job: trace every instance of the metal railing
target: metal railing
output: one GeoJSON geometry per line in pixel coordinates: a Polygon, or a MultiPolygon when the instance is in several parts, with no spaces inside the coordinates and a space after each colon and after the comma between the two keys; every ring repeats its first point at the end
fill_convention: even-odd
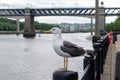
{"type": "MultiPolygon", "coordinates": [[[[85,50],[87,51],[87,55],[85,55],[83,67],[84,70],[82,74],[81,79],[79,79],[80,80],[100,80],[101,78],[101,76],[99,75],[103,74],[104,70],[103,66],[105,65],[105,60],[107,55],[110,42],[111,38],[112,39],[114,40],[110,33],[106,34],[107,35],[100,37],[98,40],[98,37],[93,37],[93,46],[94,50],[85,50]]],[[[74,71],[64,71],[58,70],[54,72],[53,75],[53,80],[78,80],[78,79],[78,73],[74,71]]]]}
{"type": "Polygon", "coordinates": [[[81,80],[100,80],[101,77],[100,76],[103,72],[104,71],[103,66],[104,66],[107,53],[109,45],[109,38],[108,40],[109,36],[109,32],[108,34],[104,36],[99,39],[98,39],[93,43],[94,51],[90,50],[87,50],[87,54],[84,59],[84,67],[83,65],[84,69],[84,70],[81,80]]]}

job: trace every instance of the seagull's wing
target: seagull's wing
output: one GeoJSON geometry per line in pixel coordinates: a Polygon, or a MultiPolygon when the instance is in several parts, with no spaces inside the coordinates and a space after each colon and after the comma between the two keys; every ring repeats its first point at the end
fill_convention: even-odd
{"type": "Polygon", "coordinates": [[[72,57],[79,56],[85,54],[85,50],[81,47],[78,47],[77,45],[67,41],[63,41],[63,45],[61,46],[60,47],[62,51],[67,53],[71,55],[72,57]]]}
{"type": "Polygon", "coordinates": [[[70,48],[71,47],[77,48],[77,45],[67,41],[63,41],[63,45],[70,48]]]}

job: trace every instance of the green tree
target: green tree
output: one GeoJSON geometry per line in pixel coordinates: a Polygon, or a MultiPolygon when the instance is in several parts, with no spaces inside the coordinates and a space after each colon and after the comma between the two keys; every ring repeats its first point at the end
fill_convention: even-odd
{"type": "MultiPolygon", "coordinates": [[[[0,18],[0,31],[16,31],[16,21],[14,20],[9,19],[5,18],[0,18]]],[[[43,31],[44,30],[48,30],[52,28],[53,27],[60,27],[57,25],[51,24],[41,23],[37,22],[39,21],[35,21],[35,29],[38,30],[43,31]]],[[[20,31],[24,30],[24,22],[20,22],[20,31]]]]}
{"type": "Polygon", "coordinates": [[[107,24],[106,29],[106,30],[110,31],[111,30],[120,30],[120,16],[115,20],[116,21],[109,24],[107,24]]]}

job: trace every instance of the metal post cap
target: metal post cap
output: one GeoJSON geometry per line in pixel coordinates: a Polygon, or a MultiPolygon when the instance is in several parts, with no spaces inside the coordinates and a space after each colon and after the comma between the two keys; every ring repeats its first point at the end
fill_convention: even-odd
{"type": "Polygon", "coordinates": [[[94,49],[99,49],[100,47],[100,43],[94,43],[93,46],[94,49]]]}
{"type": "Polygon", "coordinates": [[[96,43],[100,43],[101,45],[105,42],[101,39],[96,41],[98,42],[96,43]]]}
{"type": "Polygon", "coordinates": [[[91,50],[86,50],[87,54],[87,55],[91,56],[91,57],[95,55],[95,51],[91,50]]]}

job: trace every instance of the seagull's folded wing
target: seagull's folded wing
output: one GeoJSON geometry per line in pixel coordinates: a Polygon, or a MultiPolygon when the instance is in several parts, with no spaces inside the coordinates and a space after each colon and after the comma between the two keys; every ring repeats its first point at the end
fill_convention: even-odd
{"type": "Polygon", "coordinates": [[[85,50],[81,47],[77,47],[77,45],[67,41],[63,41],[63,46],[60,46],[62,51],[67,53],[73,57],[79,56],[85,54],[85,50]]]}
{"type": "Polygon", "coordinates": [[[70,48],[71,47],[77,48],[77,45],[67,41],[63,41],[63,45],[70,48]]]}

